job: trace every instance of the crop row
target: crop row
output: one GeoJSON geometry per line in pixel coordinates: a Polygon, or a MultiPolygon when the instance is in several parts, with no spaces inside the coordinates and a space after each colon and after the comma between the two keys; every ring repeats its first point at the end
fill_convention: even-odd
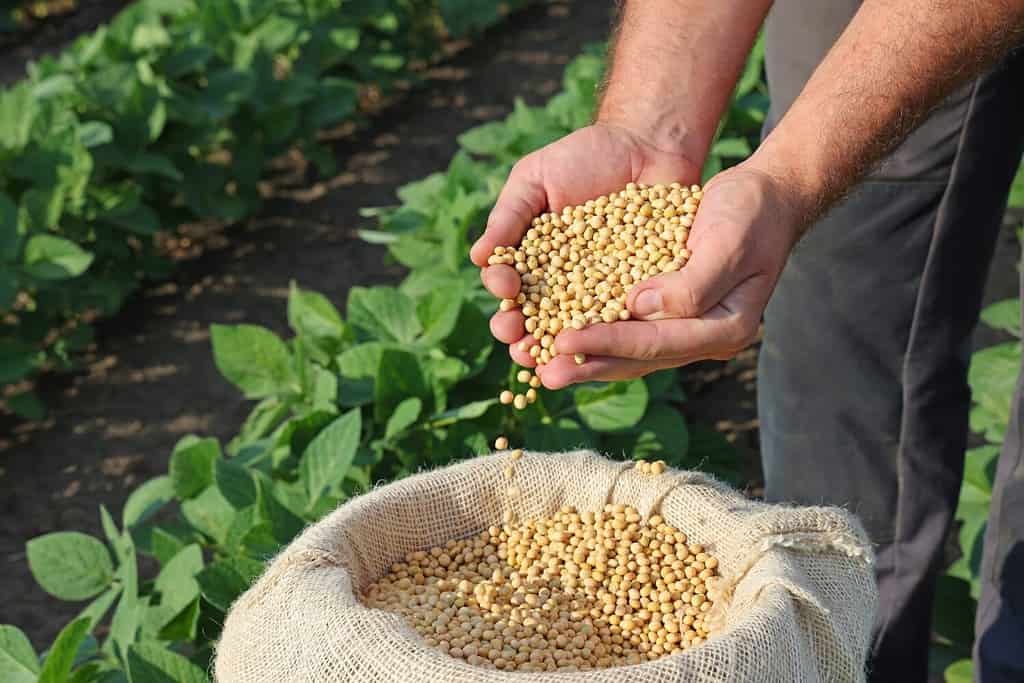
{"type": "Polygon", "coordinates": [[[9,388],[42,369],[71,367],[74,354],[92,342],[92,320],[115,313],[142,281],[167,277],[172,265],[158,247],[157,236],[194,221],[235,222],[253,214],[262,203],[259,187],[269,160],[296,147],[327,174],[335,163],[331,153],[317,139],[320,130],[360,118],[360,101],[370,90],[384,94],[416,78],[417,65],[437,56],[445,40],[481,30],[528,0],[213,0],[139,0],[121,12],[110,25],[82,37],[60,54],[30,65],[27,79],[0,93],[0,396],[7,395],[7,407],[27,417],[39,417],[43,408],[34,394],[9,388]]]}

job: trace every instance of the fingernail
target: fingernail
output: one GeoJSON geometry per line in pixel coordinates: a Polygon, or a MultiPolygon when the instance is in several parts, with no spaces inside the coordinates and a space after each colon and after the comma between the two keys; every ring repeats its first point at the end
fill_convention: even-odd
{"type": "Polygon", "coordinates": [[[633,305],[633,313],[639,317],[643,318],[660,313],[662,310],[662,296],[660,290],[655,288],[643,290],[636,298],[633,305]]]}

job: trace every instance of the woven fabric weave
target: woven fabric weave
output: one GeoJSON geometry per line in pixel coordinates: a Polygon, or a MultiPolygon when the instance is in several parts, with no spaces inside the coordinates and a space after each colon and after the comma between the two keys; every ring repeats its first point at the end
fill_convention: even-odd
{"type": "Polygon", "coordinates": [[[775,506],[748,500],[733,489],[702,473],[670,470],[660,476],[642,475],[627,462],[612,461],[587,450],[563,454],[527,453],[516,462],[506,453],[494,454],[406,478],[349,501],[300,535],[270,563],[263,576],[230,608],[213,665],[218,683],[448,682],[452,681],[584,683],[613,682],[862,682],[877,600],[871,547],[858,520],[839,508],[775,506]],[[598,510],[607,503],[628,503],[644,515],[659,514],[718,558],[721,578],[713,635],[701,646],[638,665],[571,673],[513,673],[469,665],[427,645],[399,615],[363,606],[357,596],[407,553],[478,533],[501,520],[508,509],[520,520],[550,515],[566,504],[581,510],[598,510]],[[511,463],[519,493],[511,498],[503,469],[511,463]]]}

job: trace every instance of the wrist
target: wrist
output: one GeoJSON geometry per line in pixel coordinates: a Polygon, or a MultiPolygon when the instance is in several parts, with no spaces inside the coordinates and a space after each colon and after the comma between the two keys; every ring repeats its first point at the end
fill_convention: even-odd
{"type": "Polygon", "coordinates": [[[797,241],[825,211],[829,203],[826,179],[829,174],[822,172],[816,172],[811,168],[802,165],[797,161],[804,157],[797,151],[786,151],[783,145],[774,140],[769,136],[755,152],[752,156],[737,167],[757,173],[769,179],[779,195],[780,201],[785,205],[789,220],[794,228],[797,241]]]}
{"type": "Polygon", "coordinates": [[[651,103],[627,107],[618,105],[615,101],[606,100],[602,103],[595,120],[596,124],[612,127],[625,131],[638,143],[661,153],[680,157],[698,166],[706,155],[712,135],[702,136],[669,108],[657,107],[651,103]]]}

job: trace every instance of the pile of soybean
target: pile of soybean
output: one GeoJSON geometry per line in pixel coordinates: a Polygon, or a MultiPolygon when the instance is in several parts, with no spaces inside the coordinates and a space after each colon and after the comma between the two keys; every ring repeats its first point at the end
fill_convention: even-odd
{"type": "Polygon", "coordinates": [[[518,246],[498,246],[488,260],[489,266],[506,265],[514,268],[520,277],[521,289],[516,298],[502,300],[499,307],[504,311],[521,308],[529,338],[519,344],[542,366],[558,355],[554,340],[561,330],[570,327],[579,330],[591,324],[630,320],[625,298],[635,285],[654,276],[680,270],[691,256],[686,244],[703,195],[699,185],[686,187],[678,183],[651,186],[630,183],[624,190],[535,218],[518,246]]]}
{"type": "Polygon", "coordinates": [[[428,644],[471,664],[509,672],[578,671],[641,663],[699,645],[709,636],[708,614],[714,604],[710,597],[719,562],[658,515],[644,518],[632,507],[608,504],[599,512],[581,512],[566,506],[551,517],[491,527],[474,537],[411,553],[365,591],[365,605],[400,613],[428,644]]]}
{"type": "MultiPolygon", "coordinates": [[[[518,344],[521,351],[527,351],[542,366],[558,355],[556,340],[559,331],[570,327],[579,330],[593,324],[630,320],[625,298],[634,285],[656,275],[680,270],[691,256],[686,244],[704,193],[700,185],[652,185],[629,183],[624,190],[535,218],[518,247],[497,246],[487,264],[512,266],[520,276],[520,291],[516,298],[502,300],[499,307],[503,312],[521,308],[529,337],[518,344]]],[[[507,389],[498,394],[500,403],[522,410],[535,401],[542,381],[525,369],[517,371],[516,380],[529,387],[522,393],[507,389]]],[[[494,445],[498,451],[508,447],[507,438],[499,436],[494,445]]],[[[577,365],[587,362],[583,353],[573,355],[577,365]]]]}

